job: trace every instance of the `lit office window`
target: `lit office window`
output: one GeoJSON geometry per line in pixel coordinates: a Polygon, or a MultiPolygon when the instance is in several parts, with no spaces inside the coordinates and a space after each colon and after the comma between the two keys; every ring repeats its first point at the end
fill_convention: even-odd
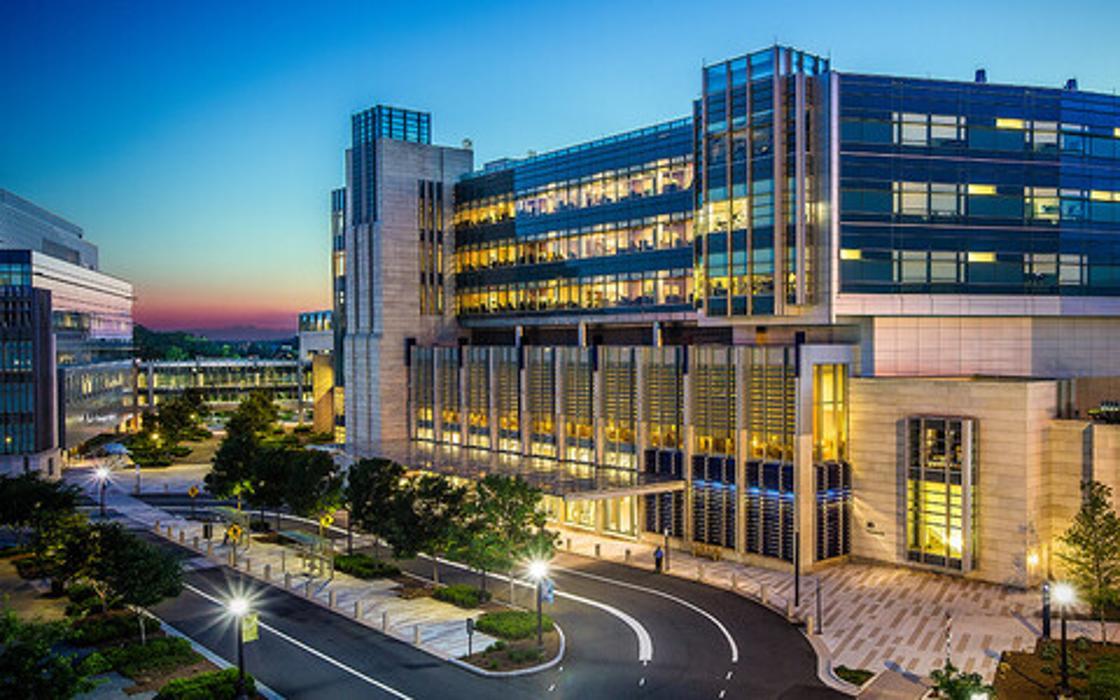
{"type": "Polygon", "coordinates": [[[906,522],[908,559],[912,561],[937,567],[961,571],[971,570],[976,564],[976,546],[974,488],[977,472],[976,422],[971,418],[916,416],[907,420],[906,473],[906,522]]]}

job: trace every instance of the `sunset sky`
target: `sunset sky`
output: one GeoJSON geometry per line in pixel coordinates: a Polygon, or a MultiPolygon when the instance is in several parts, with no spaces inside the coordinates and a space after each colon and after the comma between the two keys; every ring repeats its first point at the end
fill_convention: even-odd
{"type": "Polygon", "coordinates": [[[1120,59],[1115,49],[1120,17],[1111,1],[998,3],[806,2],[509,2],[345,3],[323,2],[63,2],[4,0],[0,16],[0,185],[84,227],[88,238],[100,246],[103,269],[136,284],[136,321],[158,328],[214,328],[241,325],[293,331],[297,312],[328,307],[328,192],[343,183],[342,159],[352,112],[378,102],[432,111],[434,142],[454,144],[469,136],[476,147],[476,163],[565,145],[687,114],[699,87],[700,65],[778,42],[829,56],[840,71],[880,71],[968,80],[983,65],[992,81],[1059,86],[1075,75],[1084,89],[1110,92],[1120,86],[1120,59]]]}

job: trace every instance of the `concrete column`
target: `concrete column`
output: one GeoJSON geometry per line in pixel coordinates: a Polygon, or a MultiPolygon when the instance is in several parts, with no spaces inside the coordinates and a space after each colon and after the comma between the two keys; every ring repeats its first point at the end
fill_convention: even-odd
{"type": "Polygon", "coordinates": [[[434,440],[437,444],[442,442],[443,435],[442,426],[442,407],[441,387],[442,373],[444,370],[441,353],[439,348],[433,348],[432,354],[433,374],[433,395],[432,399],[433,411],[433,434],[434,440]]]}
{"type": "Polygon", "coordinates": [[[683,516],[682,548],[687,548],[693,537],[692,470],[693,443],[694,439],[692,398],[693,394],[693,374],[691,367],[694,362],[695,347],[685,346],[678,351],[686,353],[687,361],[683,363],[684,374],[682,378],[682,398],[684,404],[682,414],[683,428],[681,432],[683,459],[683,474],[686,485],[683,496],[684,511],[683,516]]]}
{"type": "Polygon", "coordinates": [[[741,346],[735,348],[735,403],[736,411],[735,434],[736,486],[735,495],[737,520],[735,525],[736,539],[736,551],[741,554],[746,553],[746,464],[749,454],[749,434],[747,428],[747,416],[749,404],[748,390],[751,364],[750,362],[751,348],[741,346]]]}

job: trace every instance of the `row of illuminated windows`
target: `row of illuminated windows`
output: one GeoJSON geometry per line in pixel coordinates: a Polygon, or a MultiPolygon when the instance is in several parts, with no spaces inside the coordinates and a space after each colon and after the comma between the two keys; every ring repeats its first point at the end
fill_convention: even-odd
{"type": "Polygon", "coordinates": [[[1093,221],[1107,223],[1120,223],[1120,192],[1105,190],[1085,190],[1044,187],[1008,187],[989,184],[894,181],[889,192],[886,188],[868,189],[844,188],[841,192],[841,210],[845,213],[878,214],[928,218],[950,218],[964,216],[988,218],[1024,219],[1042,222],[1077,221],[1093,221]]]}
{"type": "Polygon", "coordinates": [[[202,371],[198,371],[194,368],[160,368],[149,376],[148,372],[142,370],[138,375],[138,387],[142,389],[181,389],[191,387],[231,387],[235,388],[274,387],[285,385],[294,385],[298,383],[300,374],[296,366],[284,369],[262,368],[248,368],[244,370],[229,368],[206,368],[202,371]]]}
{"type": "Polygon", "coordinates": [[[512,192],[468,201],[456,207],[453,217],[454,226],[476,226],[496,223],[515,218],[515,206],[512,192]]]}
{"type": "Polygon", "coordinates": [[[32,340],[9,340],[0,342],[0,370],[7,371],[24,371],[32,369],[32,340]]]}
{"type": "Polygon", "coordinates": [[[570,311],[632,308],[636,310],[646,306],[691,304],[694,286],[690,269],[651,271],[640,273],[598,276],[579,279],[550,280],[502,285],[489,285],[484,288],[463,287],[457,290],[457,312],[464,315],[526,311],[570,311]]]}
{"type": "Polygon", "coordinates": [[[591,207],[689,189],[692,185],[693,169],[689,158],[679,157],[671,159],[662,159],[650,164],[612,171],[607,171],[576,180],[556,182],[519,194],[516,204],[516,214],[527,216],[545,215],[572,209],[591,207]]]}
{"type": "Polygon", "coordinates": [[[615,227],[600,225],[589,231],[585,229],[556,231],[526,239],[504,240],[481,244],[470,244],[458,247],[455,254],[456,272],[462,272],[509,266],[591,258],[621,254],[678,248],[691,244],[693,239],[692,221],[683,214],[647,218],[631,225],[615,227]]]}
{"type": "Polygon", "coordinates": [[[841,140],[846,143],[890,144],[919,147],[966,147],[981,150],[1021,151],[1026,150],[1073,155],[1086,155],[1102,158],[1120,158],[1120,126],[1109,135],[1089,134],[1086,126],[1078,124],[1062,124],[1052,121],[1034,121],[1015,118],[998,118],[979,123],[962,115],[903,113],[895,112],[891,121],[870,119],[844,118],[841,122],[841,140]]]}
{"type": "MultiPolygon", "coordinates": [[[[709,190],[707,200],[698,210],[698,225],[701,232],[734,229],[746,229],[749,221],[755,227],[772,225],[774,208],[773,180],[768,178],[753,181],[748,192],[746,185],[732,187],[731,191],[732,199],[727,198],[727,188],[720,188],[719,192],[709,190]]],[[[789,195],[794,189],[795,180],[789,177],[786,190],[787,200],[789,195]]],[[[811,178],[806,178],[806,191],[810,191],[813,183],[811,178]]]]}
{"type": "Polygon", "coordinates": [[[1113,266],[1088,266],[1084,255],[1061,253],[996,254],[992,252],[918,251],[911,250],[871,251],[855,249],[841,249],[841,276],[847,281],[880,282],[888,281],[905,284],[948,284],[961,283],[982,284],[997,283],[1076,286],[1088,283],[1110,286],[1120,283],[1120,268],[1113,266]]]}

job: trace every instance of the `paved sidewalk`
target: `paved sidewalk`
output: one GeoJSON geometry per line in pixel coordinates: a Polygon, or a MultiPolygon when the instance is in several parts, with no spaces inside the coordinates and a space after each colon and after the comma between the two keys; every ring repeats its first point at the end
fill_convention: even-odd
{"type": "MultiPolygon", "coordinates": [[[[250,547],[238,547],[236,568],[274,586],[283,587],[442,658],[459,658],[467,655],[468,643],[465,620],[482,614],[481,609],[467,610],[428,597],[406,600],[396,595],[401,584],[385,579],[366,581],[336,571],[331,579],[306,572],[294,549],[253,540],[250,547]]],[[[199,568],[231,562],[232,547],[221,544],[219,528],[215,528],[215,539],[208,544],[202,535],[202,523],[185,519],[145,503],[124,492],[130,484],[112,484],[106,494],[106,508],[115,514],[153,531],[158,526],[159,535],[197,550],[201,556],[188,560],[187,567],[199,568]]],[[[71,471],[67,480],[84,487],[91,498],[97,499],[97,487],[76,471],[71,471]]],[[[497,640],[480,632],[474,632],[473,650],[481,651],[497,640]]],[[[335,546],[345,546],[345,540],[335,540],[335,546]]]]}
{"type": "MultiPolygon", "coordinates": [[[[801,578],[801,606],[795,610],[796,617],[815,616],[815,587],[818,577],[822,588],[823,628],[822,640],[831,652],[834,667],[840,665],[877,671],[890,669],[923,677],[944,663],[946,652],[947,613],[952,615],[950,642],[953,663],[968,672],[975,671],[992,680],[1002,651],[1032,648],[1041,629],[1040,594],[900,567],[869,564],[844,564],[801,578]]],[[[670,553],[670,574],[702,581],[758,598],[764,586],[768,602],[778,610],[786,610],[793,597],[793,575],[725,561],[714,562],[674,549],[670,553]]],[[[597,544],[601,559],[626,564],[629,550],[629,565],[652,570],[654,545],[612,540],[585,533],[563,530],[560,550],[594,558],[597,544]]],[[[1099,624],[1089,621],[1070,621],[1070,637],[1086,636],[1099,639],[1099,624]]],[[[1120,636],[1120,624],[1109,624],[1109,639],[1120,636]]]]}

